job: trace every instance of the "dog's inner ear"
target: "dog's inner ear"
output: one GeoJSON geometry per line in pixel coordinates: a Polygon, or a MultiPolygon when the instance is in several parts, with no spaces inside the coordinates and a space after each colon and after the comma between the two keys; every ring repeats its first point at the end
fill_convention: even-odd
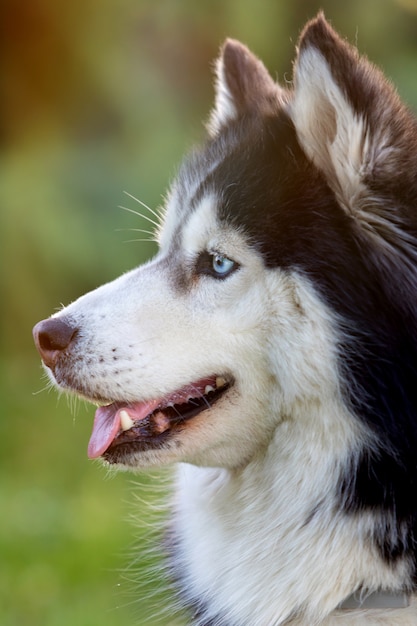
{"type": "MultiPolygon", "coordinates": [[[[337,35],[321,14],[308,24],[301,35],[294,70],[294,93],[289,109],[300,143],[307,155],[324,174],[336,193],[342,205],[351,212],[356,212],[369,181],[394,175],[396,155],[400,149],[404,153],[410,123],[409,118],[394,89],[384,77],[380,71],[337,35]]],[[[415,149],[409,146],[412,154],[415,149]]]]}
{"type": "Polygon", "coordinates": [[[286,93],[273,80],[262,62],[250,52],[248,48],[236,40],[227,39],[223,47],[216,65],[216,93],[215,106],[208,125],[211,134],[215,135],[231,121],[241,116],[256,113],[266,113],[277,108],[277,102],[283,101],[286,93]]]}

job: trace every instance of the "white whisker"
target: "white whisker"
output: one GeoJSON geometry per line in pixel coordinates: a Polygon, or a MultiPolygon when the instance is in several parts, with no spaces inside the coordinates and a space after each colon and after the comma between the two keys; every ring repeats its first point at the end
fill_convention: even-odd
{"type": "Polygon", "coordinates": [[[196,394],[196,397],[199,397],[204,400],[204,401],[208,408],[211,408],[211,405],[208,400],[205,394],[203,393],[197,388],[193,385],[191,385],[192,389],[195,390],[196,394]]]}
{"type": "Polygon", "coordinates": [[[158,212],[147,205],[145,203],[126,191],[124,191],[125,194],[132,199],[137,202],[142,206],[145,208],[159,220],[160,216],[158,212]]]}
{"type": "Polygon", "coordinates": [[[80,398],[73,394],[68,394],[67,397],[68,406],[74,422],[75,422],[76,415],[79,410],[80,402],[80,398]]]}
{"type": "Polygon", "coordinates": [[[125,240],[124,243],[135,243],[140,242],[153,243],[157,243],[157,240],[154,238],[137,238],[135,239],[125,240]]]}
{"type": "Polygon", "coordinates": [[[45,385],[41,388],[39,390],[35,391],[32,392],[32,395],[38,395],[45,392],[51,392],[55,387],[54,383],[50,380],[47,380],[45,385]]]}
{"type": "Polygon", "coordinates": [[[141,213],[130,208],[119,205],[118,209],[119,208],[134,214],[135,215],[142,218],[142,219],[146,220],[151,223],[157,228],[159,228],[160,224],[154,220],[147,216],[142,213],[141,213]]]}
{"type": "Polygon", "coordinates": [[[143,229],[137,228],[120,228],[115,230],[117,231],[115,232],[121,232],[125,231],[132,232],[140,232],[144,234],[151,235],[149,236],[155,237],[155,231],[151,231],[143,229]]]}
{"type": "Polygon", "coordinates": [[[195,406],[199,406],[199,403],[197,399],[195,397],[194,399],[190,398],[187,403],[188,404],[194,405],[195,406]]]}

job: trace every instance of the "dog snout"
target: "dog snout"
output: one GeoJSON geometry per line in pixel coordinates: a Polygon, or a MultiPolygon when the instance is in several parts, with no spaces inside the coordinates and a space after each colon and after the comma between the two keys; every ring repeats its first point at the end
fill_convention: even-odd
{"type": "Polygon", "coordinates": [[[52,318],[41,321],[33,327],[33,333],[35,344],[45,365],[53,370],[61,353],[67,349],[77,334],[77,328],[70,324],[68,320],[64,318],[52,318]]]}

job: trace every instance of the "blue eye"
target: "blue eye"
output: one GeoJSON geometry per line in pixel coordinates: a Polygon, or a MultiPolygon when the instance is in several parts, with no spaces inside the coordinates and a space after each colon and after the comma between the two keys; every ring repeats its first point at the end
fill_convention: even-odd
{"type": "Polygon", "coordinates": [[[235,269],[237,264],[232,260],[218,253],[212,255],[212,267],[216,276],[223,278],[227,276],[235,269]]]}
{"type": "Polygon", "coordinates": [[[198,257],[195,264],[195,271],[197,275],[205,275],[220,280],[225,279],[234,272],[239,269],[240,265],[235,261],[218,252],[204,251],[198,257]]]}

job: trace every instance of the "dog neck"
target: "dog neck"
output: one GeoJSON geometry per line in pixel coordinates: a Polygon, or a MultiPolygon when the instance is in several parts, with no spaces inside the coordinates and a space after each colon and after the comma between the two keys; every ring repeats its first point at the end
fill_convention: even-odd
{"type": "MultiPolygon", "coordinates": [[[[386,564],[368,540],[376,522],[371,515],[348,515],[342,511],[335,495],[346,452],[346,440],[340,447],[335,440],[329,442],[327,450],[323,452],[323,440],[314,442],[320,433],[308,432],[293,420],[279,427],[266,453],[238,471],[202,468],[184,464],[179,469],[175,519],[174,524],[178,542],[173,564],[183,584],[185,595],[193,603],[199,605],[202,597],[208,608],[207,617],[225,623],[242,625],[252,623],[248,616],[256,616],[259,624],[286,624],[296,615],[303,615],[304,623],[319,623],[336,610],[342,612],[362,607],[359,599],[367,597],[380,608],[389,597],[379,590],[402,589],[409,579],[408,564],[400,562],[393,568],[386,564]]],[[[390,601],[398,604],[395,594],[390,601]]]]}

